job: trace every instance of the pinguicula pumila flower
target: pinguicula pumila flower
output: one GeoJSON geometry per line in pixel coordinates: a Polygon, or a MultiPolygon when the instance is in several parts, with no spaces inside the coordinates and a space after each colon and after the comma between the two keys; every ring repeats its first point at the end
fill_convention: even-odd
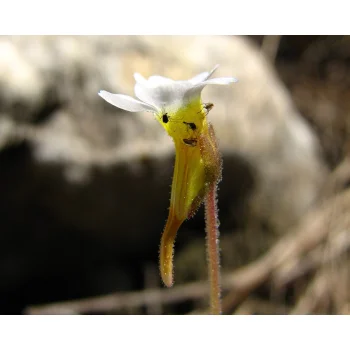
{"type": "Polygon", "coordinates": [[[121,94],[115,94],[102,90],[98,94],[108,102],[117,107],[132,112],[151,112],[165,129],[174,142],[176,155],[168,219],[162,235],[160,249],[160,270],[162,279],[165,285],[169,287],[173,286],[173,259],[174,243],[177,232],[184,220],[192,216],[204,201],[205,205],[209,274],[211,285],[211,313],[221,313],[220,296],[218,237],[218,226],[216,200],[216,187],[221,178],[221,157],[219,153],[213,128],[206,118],[213,105],[212,103],[203,103],[201,99],[201,92],[206,85],[227,85],[238,80],[232,77],[210,78],[218,66],[216,66],[209,72],[203,72],[188,80],[176,81],[160,76],[152,76],[147,79],[137,73],[133,74],[136,81],[134,90],[137,99],[121,94]]]}

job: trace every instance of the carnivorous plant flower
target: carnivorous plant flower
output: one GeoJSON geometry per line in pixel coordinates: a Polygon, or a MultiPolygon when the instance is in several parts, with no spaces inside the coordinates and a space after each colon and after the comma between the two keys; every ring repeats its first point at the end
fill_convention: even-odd
{"type": "Polygon", "coordinates": [[[132,97],[120,94],[115,94],[102,90],[98,94],[108,102],[117,107],[132,112],[139,112],[144,111],[153,113],[156,118],[174,141],[176,154],[168,219],[162,235],[160,249],[160,270],[162,279],[165,285],[169,287],[173,286],[173,259],[174,243],[177,232],[184,220],[193,216],[202,203],[206,203],[206,222],[209,269],[209,275],[211,282],[211,305],[212,313],[221,313],[220,296],[218,234],[218,226],[216,202],[216,187],[221,178],[221,157],[219,153],[213,128],[206,118],[213,105],[212,103],[202,103],[201,94],[204,87],[208,85],[225,85],[236,82],[237,79],[230,77],[210,78],[217,68],[218,64],[209,72],[203,72],[188,80],[176,81],[160,76],[152,76],[147,79],[137,73],[133,74],[136,81],[134,91],[138,100],[132,97]]]}

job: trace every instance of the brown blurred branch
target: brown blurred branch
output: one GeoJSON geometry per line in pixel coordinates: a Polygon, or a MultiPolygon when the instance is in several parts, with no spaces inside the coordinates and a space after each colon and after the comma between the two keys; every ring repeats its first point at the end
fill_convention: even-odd
{"type": "MultiPolygon", "coordinates": [[[[332,261],[334,258],[338,257],[348,251],[350,247],[350,209],[350,190],[347,190],[312,211],[306,215],[299,225],[285,237],[279,240],[265,256],[257,261],[258,267],[265,269],[264,273],[257,274],[253,284],[247,286],[246,294],[247,295],[260,284],[261,279],[265,280],[269,279],[269,283],[276,289],[280,289],[292,280],[300,277],[322,265],[332,261]]],[[[229,313],[242,301],[243,297],[242,293],[238,293],[233,287],[223,302],[223,309],[225,313],[229,313]]],[[[254,271],[258,271],[257,267],[254,271]]]]}
{"type": "Polygon", "coordinates": [[[272,303],[274,302],[264,300],[254,297],[249,297],[238,307],[234,314],[237,315],[247,315],[256,314],[267,315],[274,314],[283,315],[289,313],[289,308],[284,304],[272,303]]]}
{"type": "Polygon", "coordinates": [[[345,230],[347,231],[340,232],[325,245],[319,245],[309,252],[305,257],[295,258],[287,264],[286,263],[274,274],[273,281],[276,288],[283,286],[304,275],[309,271],[313,270],[325,264],[329,263],[349,250],[350,246],[350,230],[345,230]]]}
{"type": "Polygon", "coordinates": [[[322,190],[320,195],[320,199],[325,199],[330,197],[344,189],[350,182],[350,154],[346,156],[332,172],[329,176],[322,190]]]}
{"type": "Polygon", "coordinates": [[[322,270],[315,277],[306,290],[306,291],[298,301],[291,313],[295,315],[302,314],[310,314],[316,311],[317,307],[322,303],[329,303],[329,288],[328,271],[322,270]]]}
{"type": "MultiPolygon", "coordinates": [[[[147,306],[163,304],[174,303],[186,300],[194,300],[208,297],[209,289],[208,281],[201,281],[166,289],[151,289],[138,292],[116,293],[104,296],[89,298],[73,301],[53,303],[48,305],[30,306],[26,311],[27,314],[74,314],[97,313],[109,313],[114,311],[146,305],[147,306]]],[[[261,283],[266,277],[265,259],[261,259],[258,263],[253,263],[231,274],[223,276],[223,290],[234,288],[237,294],[241,295],[243,299],[246,295],[246,292],[254,288],[257,283],[261,283]]]]}

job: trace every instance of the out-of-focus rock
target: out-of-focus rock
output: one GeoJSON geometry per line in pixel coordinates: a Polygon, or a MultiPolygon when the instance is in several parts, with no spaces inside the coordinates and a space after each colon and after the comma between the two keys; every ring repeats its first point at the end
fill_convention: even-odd
{"type": "MultiPolygon", "coordinates": [[[[84,289],[89,293],[101,293],[108,290],[140,287],[131,276],[144,259],[156,261],[160,235],[167,215],[174,154],[172,142],[150,114],[132,114],[110,106],[96,94],[100,89],[133,95],[133,74],[136,70],[145,76],[157,74],[177,79],[187,79],[220,63],[217,76],[236,76],[240,83],[227,87],[207,86],[202,99],[215,105],[209,116],[215,127],[224,159],[224,171],[219,193],[220,218],[223,230],[232,230],[238,227],[264,227],[268,235],[283,234],[312,204],[327,173],[318,155],[318,141],[293,106],[287,92],[257,50],[241,37],[39,37],[0,37],[0,44],[0,180],[1,191],[0,208],[3,215],[0,225],[3,242],[0,252],[0,271],[13,280],[0,288],[5,294],[28,285],[29,295],[35,294],[35,281],[43,281],[45,276],[56,276],[61,286],[64,280],[68,291],[73,279],[78,280],[74,296],[80,296],[84,289]],[[97,282],[94,276],[102,276],[108,263],[112,266],[123,266],[97,282]]],[[[193,230],[204,228],[198,219],[187,225],[193,230]]]]}

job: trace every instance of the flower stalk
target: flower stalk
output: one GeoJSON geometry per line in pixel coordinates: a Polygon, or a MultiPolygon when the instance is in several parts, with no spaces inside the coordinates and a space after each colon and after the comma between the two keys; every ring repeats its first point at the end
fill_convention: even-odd
{"type": "Polygon", "coordinates": [[[212,184],[209,189],[205,202],[205,217],[206,223],[207,245],[207,254],[210,289],[210,308],[211,314],[218,315],[222,313],[221,302],[221,292],[220,269],[219,240],[219,225],[217,203],[217,184],[212,184]]]}
{"type": "Polygon", "coordinates": [[[207,142],[205,156],[211,164],[214,171],[208,183],[207,193],[204,201],[205,207],[205,224],[207,244],[207,255],[208,271],[210,287],[210,306],[211,314],[217,315],[221,314],[221,292],[220,269],[219,238],[219,224],[217,202],[217,183],[221,180],[222,170],[222,159],[218,147],[213,127],[209,123],[209,139],[207,142]]]}

